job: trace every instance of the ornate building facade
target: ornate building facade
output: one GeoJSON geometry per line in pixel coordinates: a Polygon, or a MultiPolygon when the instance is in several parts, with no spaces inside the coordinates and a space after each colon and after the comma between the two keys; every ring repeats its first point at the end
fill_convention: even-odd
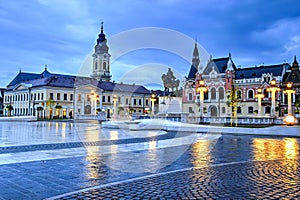
{"type": "Polygon", "coordinates": [[[221,117],[232,117],[234,112],[239,117],[258,117],[281,116],[286,115],[287,105],[287,97],[285,91],[287,82],[293,82],[293,90],[295,90],[292,100],[293,114],[298,114],[300,95],[299,96],[300,80],[299,68],[296,56],[292,66],[287,63],[266,66],[264,65],[246,68],[238,68],[233,61],[230,53],[228,57],[220,58],[211,58],[206,66],[200,66],[200,59],[197,44],[195,44],[191,66],[187,77],[183,82],[183,92],[182,97],[183,112],[188,114],[192,117],[221,117]],[[198,84],[200,80],[204,80],[208,92],[204,92],[203,112],[201,114],[200,103],[200,94],[198,84]],[[261,105],[259,105],[257,95],[262,93],[261,105]],[[272,105],[272,88],[274,88],[274,105],[272,105]],[[275,85],[270,84],[275,82],[275,85]]]}
{"type": "Polygon", "coordinates": [[[101,25],[101,31],[99,35],[94,49],[92,69],[92,74],[88,77],[82,77],[60,74],[50,73],[47,68],[41,73],[26,73],[20,71],[14,79],[8,84],[4,94],[4,105],[6,108],[4,115],[12,115],[16,116],[31,115],[39,116],[41,118],[65,118],[92,119],[96,119],[97,113],[102,112],[106,112],[108,117],[113,116],[120,116],[127,117],[132,114],[141,115],[150,111],[150,98],[151,92],[141,85],[118,83],[111,81],[110,66],[110,59],[109,48],[107,44],[107,40],[103,31],[103,22],[101,25]]]}

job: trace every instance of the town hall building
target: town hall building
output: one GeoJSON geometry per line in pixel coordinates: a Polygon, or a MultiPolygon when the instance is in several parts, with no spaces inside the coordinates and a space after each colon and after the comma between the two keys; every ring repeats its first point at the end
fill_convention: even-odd
{"type": "Polygon", "coordinates": [[[227,57],[219,58],[211,58],[206,66],[201,66],[199,52],[195,42],[193,53],[192,63],[187,77],[183,82],[182,105],[183,113],[188,113],[190,117],[198,118],[205,117],[232,117],[234,111],[236,116],[241,118],[246,117],[280,117],[287,114],[287,96],[285,91],[287,83],[292,83],[294,92],[291,99],[293,114],[299,115],[300,99],[300,76],[298,63],[295,56],[292,66],[288,63],[284,63],[273,65],[265,65],[243,68],[237,67],[232,58],[230,52],[227,57]],[[200,101],[200,94],[199,81],[204,81],[206,90],[203,94],[204,95],[203,102],[200,101]],[[261,106],[258,105],[258,95],[261,94],[261,106]],[[272,105],[272,88],[274,91],[274,105],[272,105]],[[201,112],[200,105],[202,102],[203,108],[201,112]]]}
{"type": "Polygon", "coordinates": [[[110,57],[108,44],[103,29],[103,22],[101,25],[101,31],[99,35],[94,49],[92,69],[92,73],[89,77],[85,77],[61,74],[49,73],[47,65],[42,73],[29,73],[20,71],[7,86],[4,95],[5,116],[11,115],[16,116],[21,116],[34,115],[40,118],[65,118],[88,119],[96,119],[98,112],[106,113],[106,117],[128,117],[133,114],[140,115],[150,112],[150,100],[151,92],[143,86],[132,84],[118,83],[111,81],[110,66],[110,57]]]}

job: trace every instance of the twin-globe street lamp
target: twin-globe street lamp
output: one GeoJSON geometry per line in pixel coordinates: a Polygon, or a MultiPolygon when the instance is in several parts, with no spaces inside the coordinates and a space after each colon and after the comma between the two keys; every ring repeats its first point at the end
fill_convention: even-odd
{"type": "Polygon", "coordinates": [[[288,114],[285,119],[285,120],[288,126],[289,125],[293,125],[293,124],[295,121],[295,119],[293,115],[292,114],[292,104],[291,99],[292,101],[291,96],[293,93],[294,95],[296,91],[292,89],[293,82],[292,84],[292,82],[288,82],[286,86],[287,88],[288,89],[284,90],[284,94],[287,94],[288,100],[288,114]]]}
{"type": "Polygon", "coordinates": [[[196,91],[197,91],[198,94],[199,92],[200,106],[200,118],[204,117],[203,116],[204,99],[204,92],[207,92],[208,90],[203,79],[201,78],[198,82],[196,87],[197,87],[196,91]]]}
{"type": "Polygon", "coordinates": [[[264,99],[264,94],[262,94],[262,90],[260,87],[257,91],[257,94],[255,96],[258,100],[258,115],[260,118],[261,114],[261,101],[263,97],[264,99]]]}
{"type": "Polygon", "coordinates": [[[154,105],[154,104],[156,100],[156,95],[153,93],[151,96],[150,100],[152,104],[151,108],[152,107],[151,113],[152,111],[152,115],[154,115],[154,110],[155,112],[154,105]]]}
{"type": "Polygon", "coordinates": [[[275,78],[274,80],[273,78],[270,82],[270,87],[266,90],[269,92],[271,92],[271,116],[274,116],[275,114],[275,104],[276,96],[276,92],[279,92],[280,90],[279,86],[278,88],[277,86],[275,78]]]}

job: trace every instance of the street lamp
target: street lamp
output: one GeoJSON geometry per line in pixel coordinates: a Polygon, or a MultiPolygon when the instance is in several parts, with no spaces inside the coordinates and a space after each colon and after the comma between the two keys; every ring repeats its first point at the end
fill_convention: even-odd
{"type": "Polygon", "coordinates": [[[116,95],[113,96],[114,109],[114,113],[113,114],[116,119],[117,117],[117,99],[118,99],[116,95]]]}
{"type": "Polygon", "coordinates": [[[257,94],[255,96],[258,100],[258,116],[261,116],[261,101],[263,97],[264,99],[264,94],[262,94],[262,90],[260,87],[257,91],[257,94]]]}
{"type": "Polygon", "coordinates": [[[154,104],[156,100],[156,95],[153,93],[151,96],[150,101],[151,99],[152,107],[152,115],[154,115],[154,110],[155,112],[154,105],[154,104]]]}
{"type": "Polygon", "coordinates": [[[266,90],[269,92],[271,92],[271,116],[274,116],[275,114],[275,98],[276,92],[279,92],[280,90],[280,89],[278,86],[277,88],[276,81],[277,80],[273,79],[270,82],[270,87],[266,90]]]}
{"type": "Polygon", "coordinates": [[[197,92],[198,94],[199,92],[200,106],[200,116],[202,119],[203,115],[204,99],[204,92],[207,92],[208,90],[203,79],[200,79],[198,82],[197,87],[196,85],[197,89],[196,88],[197,92]]]}
{"type": "Polygon", "coordinates": [[[288,100],[288,115],[291,115],[292,114],[291,95],[294,94],[295,94],[295,90],[292,89],[293,82],[292,84],[292,82],[288,82],[286,85],[287,88],[284,92],[284,94],[287,94],[288,100]]]}

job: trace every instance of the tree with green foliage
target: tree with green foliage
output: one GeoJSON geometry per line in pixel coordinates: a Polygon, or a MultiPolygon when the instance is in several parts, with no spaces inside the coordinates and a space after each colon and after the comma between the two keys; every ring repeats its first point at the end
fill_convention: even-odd
{"type": "Polygon", "coordinates": [[[8,116],[11,116],[11,111],[13,110],[13,106],[11,104],[6,106],[6,110],[8,111],[8,116]]]}
{"type": "Polygon", "coordinates": [[[40,113],[40,112],[44,110],[45,109],[41,106],[38,106],[36,110],[37,110],[37,115],[38,113],[37,118],[38,119],[39,119],[40,113]]]}
{"type": "Polygon", "coordinates": [[[56,117],[57,118],[59,118],[59,114],[61,109],[62,109],[62,106],[58,104],[55,106],[55,108],[58,112],[56,113],[58,113],[56,117]]]}
{"type": "Polygon", "coordinates": [[[239,103],[241,100],[241,94],[236,90],[236,86],[232,86],[232,88],[228,94],[227,95],[227,106],[231,108],[231,121],[230,123],[232,127],[235,122],[235,126],[237,126],[237,107],[239,103]]]}
{"type": "Polygon", "coordinates": [[[46,103],[46,107],[50,108],[49,109],[49,119],[52,119],[53,114],[52,111],[53,113],[54,100],[53,100],[49,98],[46,103]]]}

